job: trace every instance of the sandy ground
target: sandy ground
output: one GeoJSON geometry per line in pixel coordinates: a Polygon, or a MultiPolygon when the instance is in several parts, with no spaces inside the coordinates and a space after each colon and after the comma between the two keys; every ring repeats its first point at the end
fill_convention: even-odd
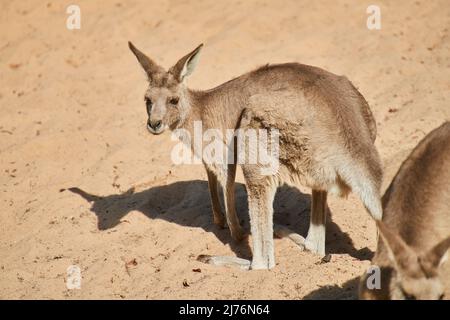
{"type": "MultiPolygon", "coordinates": [[[[375,248],[375,226],[355,196],[344,199],[329,198],[332,219],[328,222],[327,249],[332,255],[330,263],[320,264],[321,257],[300,250],[287,239],[275,239],[277,265],[274,270],[249,272],[206,265],[196,261],[197,254],[211,254],[251,256],[249,243],[232,243],[228,230],[220,230],[213,225],[205,172],[200,165],[175,166],[170,162],[171,135],[151,136],[145,129],[146,114],[142,98],[146,85],[144,74],[127,47],[127,41],[131,40],[166,68],[201,42],[206,43],[199,64],[189,81],[190,87],[207,89],[264,63],[296,61],[321,67],[350,78],[370,103],[378,125],[377,145],[385,168],[384,190],[409,151],[431,130],[450,118],[450,6],[448,1],[377,1],[382,11],[382,30],[370,32],[366,27],[366,7],[373,2],[355,1],[152,1],[75,1],[81,8],[81,30],[66,29],[66,7],[74,1],[27,1],[0,1],[0,216],[0,298],[118,298],[154,298],[295,299],[354,299],[357,278],[366,268],[375,248]],[[65,285],[66,268],[77,264],[83,272],[81,290],[68,290],[65,285]],[[62,190],[70,187],[80,188],[75,192],[62,190]]],[[[283,188],[277,195],[275,204],[276,220],[306,235],[311,191],[283,188]]],[[[237,198],[239,214],[248,230],[247,202],[240,173],[237,198]]]]}

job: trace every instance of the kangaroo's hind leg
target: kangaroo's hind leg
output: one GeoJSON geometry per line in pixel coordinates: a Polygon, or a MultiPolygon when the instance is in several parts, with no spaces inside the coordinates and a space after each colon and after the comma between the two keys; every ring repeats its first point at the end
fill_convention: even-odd
{"type": "Polygon", "coordinates": [[[237,241],[240,241],[244,238],[245,234],[240,224],[239,219],[236,212],[235,195],[235,186],[236,168],[236,164],[228,164],[227,169],[226,176],[221,178],[219,181],[224,191],[226,218],[231,234],[232,238],[237,241]]]}
{"type": "Polygon", "coordinates": [[[247,177],[244,169],[244,176],[246,176],[251,229],[252,243],[252,250],[253,256],[251,262],[247,260],[235,257],[214,256],[204,255],[199,256],[198,260],[202,262],[219,266],[238,266],[243,269],[261,269],[265,270],[272,269],[275,265],[274,245],[273,236],[274,231],[273,224],[273,202],[277,186],[273,183],[263,178],[259,179],[252,179],[255,177],[247,177]]]}
{"type": "Polygon", "coordinates": [[[214,224],[218,225],[219,227],[224,228],[225,226],[225,220],[222,211],[219,199],[218,186],[218,181],[216,176],[211,170],[207,169],[206,168],[208,179],[208,183],[210,194],[212,208],[213,214],[213,218],[214,224]]]}
{"type": "Polygon", "coordinates": [[[291,240],[299,246],[303,250],[305,249],[317,254],[325,255],[325,241],[326,225],[327,203],[326,201],[327,197],[327,191],[312,190],[312,199],[309,230],[306,239],[299,234],[294,232],[287,227],[279,225],[274,225],[274,234],[280,238],[287,238],[291,240]]]}
{"type": "Polygon", "coordinates": [[[273,235],[274,231],[273,222],[273,202],[276,190],[276,186],[270,183],[266,183],[262,185],[249,183],[247,181],[248,193],[249,210],[253,250],[253,256],[251,265],[251,269],[272,269],[275,265],[274,246],[273,235]]]}
{"type": "Polygon", "coordinates": [[[312,199],[310,220],[310,224],[307,236],[304,245],[306,249],[316,254],[325,255],[325,246],[326,226],[327,204],[327,191],[312,190],[312,199]]]}

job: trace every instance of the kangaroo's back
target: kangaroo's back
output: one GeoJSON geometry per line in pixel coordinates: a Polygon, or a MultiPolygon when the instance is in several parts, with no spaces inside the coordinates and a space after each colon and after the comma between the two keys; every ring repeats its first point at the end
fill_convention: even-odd
{"type": "Polygon", "coordinates": [[[345,171],[344,164],[349,165],[349,156],[337,157],[333,155],[350,155],[354,162],[353,166],[365,166],[364,170],[381,180],[381,171],[378,154],[373,144],[376,136],[376,124],[367,102],[361,94],[346,77],[337,75],[316,67],[295,63],[268,65],[260,68],[244,76],[246,90],[248,90],[249,101],[247,105],[258,118],[264,119],[266,125],[275,127],[280,125],[287,127],[290,122],[297,128],[287,128],[286,132],[291,130],[302,140],[299,144],[309,143],[314,151],[315,155],[306,155],[314,158],[329,159],[330,164],[342,162],[341,175],[349,175],[345,171]]]}
{"type": "MultiPolygon", "coordinates": [[[[361,117],[361,122],[346,123],[346,127],[348,127],[354,132],[367,132],[373,142],[376,136],[376,124],[368,104],[366,100],[348,79],[344,76],[339,76],[317,67],[296,63],[286,63],[282,64],[266,65],[255,70],[243,76],[245,83],[251,92],[250,95],[260,94],[271,96],[267,102],[292,97],[294,96],[288,92],[293,91],[301,93],[307,107],[312,105],[328,116],[331,114],[343,121],[357,117],[361,117]]],[[[307,108],[299,110],[299,105],[292,105],[280,101],[282,106],[277,108],[286,109],[281,111],[289,112],[291,116],[299,115],[299,111],[307,112],[312,110],[307,108]]]]}

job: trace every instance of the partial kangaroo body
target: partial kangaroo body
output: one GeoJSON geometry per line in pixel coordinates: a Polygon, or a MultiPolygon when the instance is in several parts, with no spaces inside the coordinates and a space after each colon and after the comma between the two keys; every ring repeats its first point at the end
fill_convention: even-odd
{"type": "MultiPolygon", "coordinates": [[[[313,189],[310,227],[306,239],[279,226],[275,226],[275,233],[281,236],[287,236],[303,247],[320,254],[325,254],[326,201],[328,192],[343,196],[352,191],[358,195],[374,219],[381,219],[382,214],[379,190],[382,176],[382,172],[378,154],[373,143],[376,135],[376,126],[367,102],[352,84],[345,78],[315,67],[294,63],[264,66],[207,91],[193,91],[185,87],[183,80],[194,68],[201,46],[183,58],[167,72],[130,44],[131,49],[147,72],[150,83],[146,96],[149,130],[155,134],[161,133],[165,128],[186,130],[192,138],[195,121],[201,121],[203,133],[210,129],[215,129],[223,132],[228,129],[239,130],[245,133],[250,129],[279,130],[279,169],[271,173],[264,172],[262,163],[241,163],[247,188],[253,248],[252,269],[269,269],[275,266],[273,239],[273,200],[277,187],[285,183],[297,186],[307,186],[313,189]]],[[[236,169],[236,152],[233,160],[226,163],[209,163],[201,153],[207,171],[215,224],[223,225],[226,220],[234,239],[239,240],[244,236],[235,211],[234,188],[236,169]],[[217,189],[219,184],[223,187],[225,199],[225,220],[220,208],[217,189]]],[[[218,257],[209,258],[204,256],[200,260],[222,265],[230,261],[228,257],[222,260],[218,257]]],[[[228,147],[227,152],[236,151],[236,141],[231,144],[224,140],[228,147]]],[[[243,147],[251,153],[255,151],[255,146],[247,142],[243,147]]],[[[182,140],[192,146],[192,141],[185,136],[182,140]]]]}
{"type": "Polygon", "coordinates": [[[420,142],[403,163],[383,197],[382,202],[384,211],[382,222],[378,222],[380,236],[376,253],[371,264],[380,268],[380,288],[373,288],[371,280],[372,273],[363,275],[360,284],[360,299],[436,299],[443,298],[444,289],[442,280],[450,284],[450,273],[442,274],[440,266],[444,261],[450,244],[450,122],[447,122],[430,133],[420,142]]]}

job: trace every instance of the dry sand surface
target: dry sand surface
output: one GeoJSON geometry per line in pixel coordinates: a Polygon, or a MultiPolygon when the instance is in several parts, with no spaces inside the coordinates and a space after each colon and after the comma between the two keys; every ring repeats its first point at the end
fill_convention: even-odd
{"type": "MultiPolygon", "coordinates": [[[[376,230],[373,222],[354,194],[347,199],[328,198],[332,217],[328,222],[327,249],[332,255],[330,263],[320,263],[321,257],[300,250],[288,239],[275,239],[276,267],[271,271],[243,271],[206,265],[195,260],[199,254],[252,256],[249,243],[235,244],[227,231],[213,226],[205,172],[201,165],[173,165],[170,159],[172,143],[169,133],[154,137],[145,130],[146,114],[142,96],[146,87],[145,76],[127,46],[129,39],[166,68],[201,42],[205,43],[198,67],[188,81],[191,88],[210,88],[263,64],[294,61],[321,67],[352,80],[369,102],[378,125],[377,145],[385,168],[384,190],[407,154],[428,132],[450,118],[450,1],[378,1],[382,15],[382,30],[369,31],[366,27],[366,7],[374,1],[132,1],[1,1],[0,8],[0,215],[0,298],[140,298],[306,299],[317,298],[354,299],[357,278],[366,268],[375,248],[376,230]],[[81,290],[68,290],[65,285],[66,270],[69,265],[79,265],[83,276],[81,290]],[[73,2],[81,6],[81,30],[66,29],[66,7],[73,2]],[[80,188],[72,192],[64,190],[71,187],[80,188]]],[[[305,235],[308,227],[309,189],[299,190],[285,187],[276,195],[275,220],[305,235]]],[[[248,216],[245,190],[240,172],[237,196],[238,212],[248,231],[248,216]]]]}

